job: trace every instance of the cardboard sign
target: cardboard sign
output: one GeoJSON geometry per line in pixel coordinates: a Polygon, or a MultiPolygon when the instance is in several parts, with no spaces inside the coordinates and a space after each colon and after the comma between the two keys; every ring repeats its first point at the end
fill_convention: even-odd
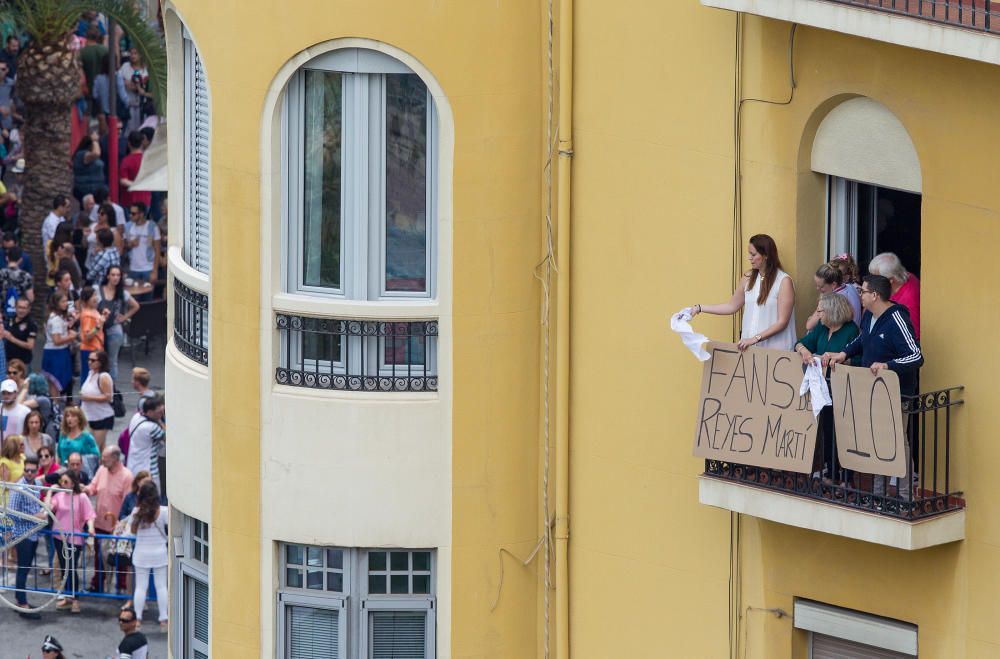
{"type": "Polygon", "coordinates": [[[832,373],[830,379],[838,457],[844,467],[860,472],[901,477],[906,475],[906,457],[905,450],[906,434],[902,414],[899,381],[896,373],[887,369],[881,370],[878,375],[872,375],[870,369],[838,365],[832,373]]]}
{"type": "Polygon", "coordinates": [[[798,354],[787,351],[752,348],[740,353],[735,344],[711,343],[705,345],[711,357],[704,365],[694,448],[694,456],[803,473],[811,473],[818,424],[810,409],[808,394],[800,396],[798,392],[803,379],[803,364],[798,354]]]}

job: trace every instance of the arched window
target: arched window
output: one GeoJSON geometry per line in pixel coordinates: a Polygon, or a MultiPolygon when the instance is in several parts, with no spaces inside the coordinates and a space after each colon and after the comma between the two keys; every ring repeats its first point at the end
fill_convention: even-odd
{"type": "Polygon", "coordinates": [[[435,118],[432,98],[420,77],[398,60],[374,50],[351,48],[324,53],[305,64],[290,80],[284,113],[285,247],[284,287],[287,291],[359,300],[379,300],[435,297],[435,118]]]}
{"type": "Polygon", "coordinates": [[[183,35],[184,75],[184,143],[184,206],[185,212],[183,254],[185,262],[202,273],[208,274],[210,266],[210,193],[209,181],[210,109],[207,82],[198,51],[186,28],[183,35]]]}
{"type": "Polygon", "coordinates": [[[905,127],[889,109],[871,98],[857,97],[840,103],[825,117],[818,127],[811,154],[811,170],[829,175],[828,238],[828,258],[843,252],[853,254],[864,274],[872,257],[881,252],[895,252],[908,270],[919,275],[922,177],[916,149],[905,127]]]}

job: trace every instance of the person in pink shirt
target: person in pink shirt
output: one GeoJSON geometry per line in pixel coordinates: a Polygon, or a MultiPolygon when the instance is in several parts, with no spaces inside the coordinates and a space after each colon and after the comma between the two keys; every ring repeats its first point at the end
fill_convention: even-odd
{"type": "Polygon", "coordinates": [[[920,283],[917,277],[907,271],[896,254],[888,251],[875,256],[869,264],[869,273],[875,275],[881,275],[887,277],[890,281],[892,293],[890,301],[895,302],[905,307],[909,313],[915,336],[918,341],[920,340],[920,283]]]}
{"type": "MultiPolygon", "coordinates": [[[[87,495],[96,496],[96,516],[94,525],[98,533],[112,535],[123,500],[131,490],[133,475],[129,469],[123,464],[121,451],[117,445],[111,444],[102,451],[102,465],[97,471],[91,483],[83,489],[87,495]]],[[[104,575],[103,554],[99,539],[95,544],[95,572],[89,588],[90,592],[103,592],[104,575]]]]}
{"type": "Polygon", "coordinates": [[[75,596],[79,589],[79,566],[84,554],[84,526],[92,540],[95,532],[94,525],[95,514],[89,499],[83,492],[78,475],[74,472],[68,470],[60,476],[59,487],[66,491],[55,492],[50,498],[49,506],[56,519],[54,544],[64,578],[65,595],[58,599],[56,610],[70,610],[74,613],[80,613],[80,606],[75,596]]]}

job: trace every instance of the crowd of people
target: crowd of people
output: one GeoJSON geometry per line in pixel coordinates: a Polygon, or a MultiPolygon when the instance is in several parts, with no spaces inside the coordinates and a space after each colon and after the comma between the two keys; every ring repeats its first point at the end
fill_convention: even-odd
{"type": "MultiPolygon", "coordinates": [[[[159,295],[165,280],[166,204],[164,195],[133,189],[144,157],[159,124],[150,90],[148,69],[120,29],[109,36],[105,19],[90,10],[82,15],[72,43],[81,60],[81,94],[72,119],[81,137],[69,152],[73,187],[54,198],[40,229],[44,263],[32,262],[22,236],[20,210],[25,169],[22,108],[15,85],[22,35],[9,33],[0,52],[0,232],[3,250],[0,272],[0,500],[12,514],[0,515],[0,534],[21,540],[0,561],[16,565],[14,590],[19,616],[36,621],[40,616],[27,600],[31,589],[50,588],[60,592],[55,609],[78,614],[80,593],[117,591],[134,595],[120,611],[123,656],[145,657],[146,640],[137,630],[152,584],[163,628],[168,618],[164,398],[152,389],[149,370],[133,368],[132,391],[118,392],[119,353],[125,342],[127,324],[143,302],[159,295]],[[33,303],[45,301],[44,328],[32,315],[33,303]],[[110,141],[120,142],[118,163],[109,163],[110,141]],[[117,418],[130,417],[121,432],[112,432],[117,418]],[[38,269],[44,269],[45,290],[38,291],[38,269]],[[39,530],[27,520],[36,518],[47,523],[39,530]],[[94,577],[84,584],[80,574],[89,570],[94,577]]],[[[41,647],[45,657],[63,657],[61,644],[49,635],[41,647]]]]}
{"type": "MultiPolygon", "coordinates": [[[[750,266],[730,300],[720,304],[695,304],[690,308],[692,317],[701,313],[731,315],[743,310],[742,329],[737,346],[741,351],[756,347],[798,352],[806,366],[819,357],[823,369],[845,363],[870,369],[873,374],[888,368],[898,375],[901,395],[910,396],[917,394],[919,369],[925,361],[920,346],[920,282],[916,276],[907,271],[896,254],[888,252],[878,254],[868,263],[868,274],[861,276],[855,259],[849,254],[841,254],[816,269],[813,282],[819,295],[816,310],[806,319],[804,335],[796,333],[794,307],[796,295],[791,277],[783,270],[775,241],[766,234],[751,236],[747,249],[750,266]]],[[[833,471],[832,417],[826,412],[819,425],[821,436],[817,442],[816,473],[830,475],[833,471]]],[[[886,495],[886,479],[877,476],[872,479],[872,495],[886,495]]],[[[901,481],[896,489],[900,499],[911,500],[913,491],[901,481]]],[[[911,434],[910,441],[904,442],[908,464],[915,453],[911,445],[916,439],[911,434]]],[[[845,471],[843,478],[850,481],[855,475],[845,471]]]]}

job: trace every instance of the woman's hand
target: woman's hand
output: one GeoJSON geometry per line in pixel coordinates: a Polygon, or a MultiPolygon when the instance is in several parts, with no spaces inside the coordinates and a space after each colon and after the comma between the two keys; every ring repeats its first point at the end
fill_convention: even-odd
{"type": "Polygon", "coordinates": [[[740,351],[744,351],[760,342],[760,334],[754,337],[741,339],[737,344],[737,346],[740,351]]]}
{"type": "Polygon", "coordinates": [[[807,366],[811,364],[814,356],[805,346],[799,346],[797,351],[803,360],[803,364],[807,366]]]}

